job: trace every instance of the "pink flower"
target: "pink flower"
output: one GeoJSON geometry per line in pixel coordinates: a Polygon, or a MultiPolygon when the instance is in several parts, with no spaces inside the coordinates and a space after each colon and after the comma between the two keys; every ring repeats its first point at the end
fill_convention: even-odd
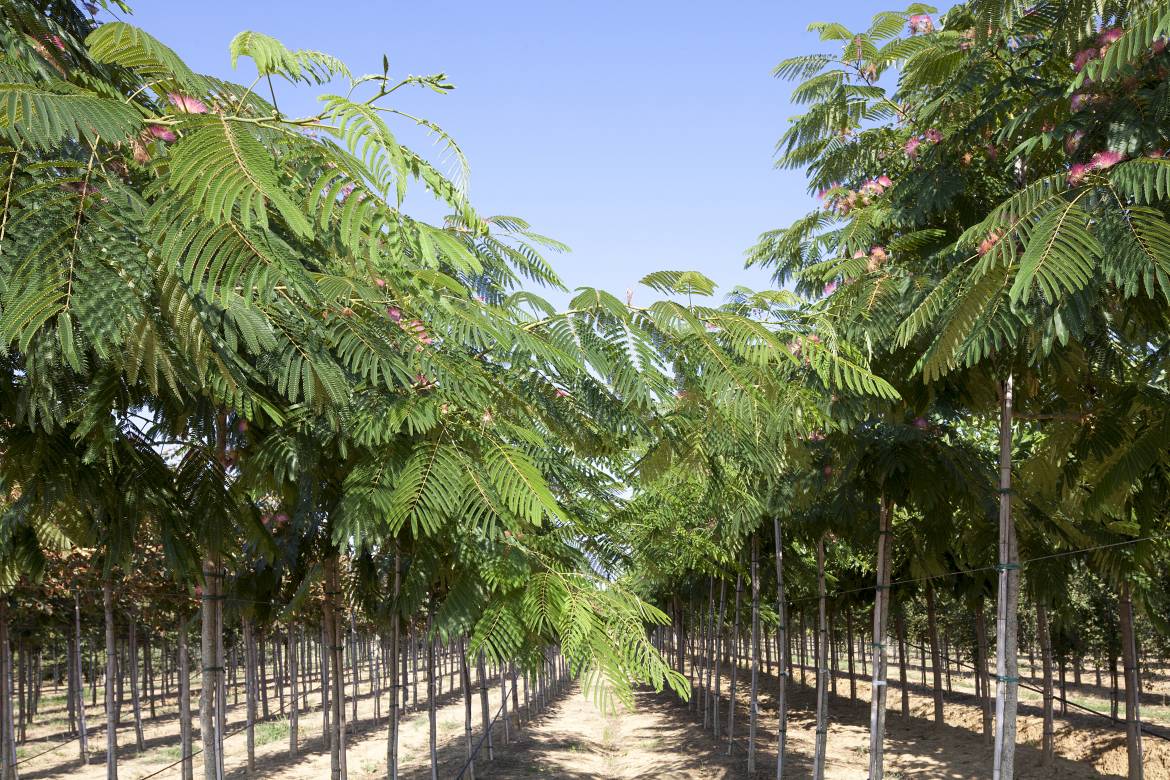
{"type": "Polygon", "coordinates": [[[1125,154],[1121,152],[1108,150],[1099,152],[1093,155],[1089,164],[1095,169],[1100,170],[1111,167],[1121,162],[1125,159],[1125,154]]]}
{"type": "Polygon", "coordinates": [[[909,17],[908,24],[908,28],[911,34],[926,34],[934,31],[934,24],[932,18],[927,14],[916,14],[909,17]]]}
{"type": "Polygon", "coordinates": [[[855,251],[853,255],[853,259],[858,259],[866,257],[866,252],[865,254],[864,250],[860,250],[855,251]]]}
{"type": "Polygon", "coordinates": [[[890,178],[886,175],[882,175],[878,177],[877,182],[880,185],[885,188],[892,186],[892,182],[890,178]]]}
{"type": "Polygon", "coordinates": [[[1165,157],[1165,152],[1162,150],[1154,150],[1149,152],[1147,156],[1153,159],[1159,159],[1165,157]]]}
{"type": "Polygon", "coordinates": [[[196,114],[207,113],[208,109],[206,105],[199,99],[177,93],[168,93],[168,100],[181,112],[196,114]]]}
{"type": "Polygon", "coordinates": [[[928,421],[923,417],[917,417],[913,422],[914,427],[920,430],[926,430],[928,427],[928,421]]]}
{"type": "Polygon", "coordinates": [[[402,318],[402,314],[401,310],[396,307],[391,307],[387,309],[387,315],[393,322],[400,323],[402,318]]]}
{"type": "Polygon", "coordinates": [[[1071,155],[1079,146],[1085,135],[1084,131],[1078,130],[1067,137],[1065,141],[1065,149],[1066,153],[1071,155]]]}
{"type": "Polygon", "coordinates": [[[1092,165],[1085,163],[1078,163],[1070,166],[1068,177],[1068,185],[1076,185],[1081,183],[1088,172],[1092,171],[1092,165]]]}
{"type": "Polygon", "coordinates": [[[1089,48],[1078,52],[1074,55],[1073,67],[1076,72],[1081,72],[1087,65],[1090,62],[1098,58],[1098,53],[1096,48],[1089,48]]]}
{"type": "Polygon", "coordinates": [[[63,39],[57,35],[51,35],[46,38],[46,41],[60,51],[65,51],[65,45],[63,39]]]}
{"type": "Polygon", "coordinates": [[[386,285],[386,281],[381,278],[375,278],[374,281],[375,285],[380,289],[384,289],[386,285]]]}
{"type": "Polygon", "coordinates": [[[1090,105],[1091,101],[1090,96],[1080,93],[1075,93],[1070,100],[1070,110],[1075,113],[1081,111],[1090,105]]]}
{"type": "Polygon", "coordinates": [[[241,419],[237,423],[236,428],[239,433],[245,433],[248,429],[248,424],[246,420],[241,419]]]}
{"type": "Polygon", "coordinates": [[[492,414],[490,410],[486,410],[483,412],[482,419],[483,423],[487,424],[492,422],[493,418],[492,414]]]}
{"type": "Polygon", "coordinates": [[[555,392],[555,397],[559,399],[564,398],[569,396],[568,392],[562,389],[558,388],[555,392]]]}
{"type": "Polygon", "coordinates": [[[991,251],[994,246],[998,243],[1001,237],[1001,232],[997,230],[989,232],[987,237],[979,245],[977,250],[979,255],[982,256],[991,251]]]}
{"type": "Polygon", "coordinates": [[[1167,39],[1164,37],[1160,37],[1153,42],[1151,49],[1155,55],[1160,54],[1167,49],[1167,39]]]}
{"type": "Polygon", "coordinates": [[[1110,45],[1120,39],[1123,33],[1123,29],[1115,27],[1104,30],[1098,36],[1097,41],[1098,45],[1102,47],[1101,54],[1103,56],[1110,45]]]}
{"type": "Polygon", "coordinates": [[[838,282],[834,281],[831,281],[824,286],[823,293],[826,296],[833,294],[838,287],[838,282]]]}
{"type": "Polygon", "coordinates": [[[147,130],[150,135],[162,141],[171,142],[175,141],[177,137],[173,131],[164,126],[153,124],[148,126],[147,130]]]}
{"type": "Polygon", "coordinates": [[[827,465],[823,467],[822,472],[823,476],[827,478],[831,477],[833,473],[833,469],[831,465],[827,465]]]}
{"type": "Polygon", "coordinates": [[[339,194],[342,201],[344,201],[353,193],[357,185],[351,182],[346,184],[339,190],[339,194]]]}
{"type": "Polygon", "coordinates": [[[904,143],[904,150],[907,156],[913,159],[917,157],[918,149],[921,144],[921,140],[917,137],[911,137],[904,143]]]}
{"type": "Polygon", "coordinates": [[[942,139],[942,135],[940,131],[934,128],[930,128],[924,133],[925,140],[933,144],[939,143],[942,139]]]}

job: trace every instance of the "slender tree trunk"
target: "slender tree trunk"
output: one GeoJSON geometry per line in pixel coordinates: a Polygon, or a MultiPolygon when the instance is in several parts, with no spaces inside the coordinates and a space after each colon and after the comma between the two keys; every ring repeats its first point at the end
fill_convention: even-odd
{"type": "Polygon", "coordinates": [[[981,691],[981,696],[983,708],[983,731],[986,742],[991,742],[993,738],[994,726],[992,703],[990,691],[989,664],[988,650],[989,646],[985,613],[981,599],[975,610],[975,622],[977,645],[977,676],[981,691]]]}
{"type": "Polygon", "coordinates": [[[401,583],[401,556],[396,549],[394,557],[394,568],[392,596],[390,652],[389,664],[391,683],[391,697],[389,709],[389,723],[387,749],[387,780],[398,780],[398,761],[400,720],[399,715],[401,703],[402,677],[400,670],[400,662],[401,650],[400,645],[401,623],[399,599],[401,583]]]}
{"type": "Polygon", "coordinates": [[[245,674],[246,737],[247,767],[250,773],[255,772],[255,725],[257,717],[256,686],[256,652],[255,631],[253,623],[250,619],[245,619],[242,626],[243,631],[245,674]]]}
{"type": "Polygon", "coordinates": [[[705,677],[702,687],[703,727],[705,731],[710,725],[711,719],[712,697],[711,698],[713,660],[715,609],[714,584],[714,577],[709,575],[708,602],[708,617],[706,629],[706,637],[703,643],[704,656],[701,677],[705,677]]]}
{"type": "Polygon", "coordinates": [[[200,735],[205,780],[219,780],[219,754],[220,744],[217,713],[218,682],[223,676],[222,664],[217,666],[217,641],[218,627],[217,614],[220,595],[218,586],[221,579],[220,567],[217,558],[208,558],[204,564],[204,582],[201,605],[201,654],[200,735]]]}
{"type": "Polygon", "coordinates": [[[1043,670],[1043,719],[1042,742],[1042,765],[1050,766],[1054,759],[1053,683],[1052,678],[1053,665],[1052,648],[1046,606],[1038,600],[1036,605],[1037,617],[1037,638],[1040,645],[1043,670]]]}
{"type": "Polygon", "coordinates": [[[1140,713],[1140,689],[1138,669],[1138,656],[1133,617],[1132,597],[1129,582],[1123,582],[1120,588],[1119,598],[1120,622],[1125,683],[1127,752],[1128,758],[1128,780],[1143,780],[1143,764],[1142,731],[1140,713]]]}
{"type": "Polygon", "coordinates": [[[131,614],[128,624],[128,671],[130,684],[136,743],[136,749],[140,754],[145,748],[142,721],[142,712],[138,679],[138,653],[137,626],[135,617],[131,614]]]}
{"type": "Polygon", "coordinates": [[[0,780],[17,780],[17,775],[15,740],[15,728],[11,688],[12,676],[11,651],[7,595],[0,595],[0,780]]]}
{"type": "Polygon", "coordinates": [[[1118,721],[1119,702],[1118,667],[1118,658],[1115,652],[1111,652],[1110,661],[1111,693],[1111,717],[1114,722],[1118,721]]]}
{"type": "Polygon", "coordinates": [[[328,648],[331,643],[328,638],[327,629],[323,619],[320,634],[320,649],[317,660],[321,683],[323,734],[325,745],[330,746],[333,741],[332,737],[330,700],[331,688],[331,665],[328,648]]]}
{"type": "Polygon", "coordinates": [[[79,757],[82,764],[87,764],[89,759],[88,740],[88,732],[86,720],[82,655],[80,594],[75,591],[74,628],[74,639],[73,648],[76,679],[76,686],[75,690],[78,734],[79,738],[79,757]]]}
{"type": "MultiPolygon", "coordinates": [[[[777,639],[779,674],[777,697],[778,722],[776,780],[781,780],[785,768],[788,700],[788,681],[791,674],[791,665],[788,656],[789,645],[788,638],[788,614],[784,578],[782,529],[778,514],[773,519],[773,530],[775,549],[775,568],[777,587],[777,603],[778,625],[777,639]]],[[[738,620],[738,591],[737,593],[737,622],[738,620]]]]}
{"type": "Polygon", "coordinates": [[[720,714],[722,701],[721,684],[721,672],[720,663],[724,647],[725,629],[726,579],[720,577],[720,592],[718,616],[715,633],[714,668],[713,714],[712,731],[717,738],[720,731],[720,714]]]}
{"type": "Polygon", "coordinates": [[[903,609],[899,608],[895,615],[895,632],[897,637],[900,690],[901,698],[901,713],[903,718],[908,720],[910,716],[909,695],[907,680],[906,641],[904,614],[903,609]]]}
{"type": "MultiPolygon", "coordinates": [[[[253,662],[257,665],[258,674],[253,678],[253,682],[257,687],[257,691],[261,717],[267,719],[270,714],[268,703],[268,660],[267,645],[263,628],[257,631],[254,626],[254,635],[253,639],[254,651],[253,662]]],[[[339,625],[338,630],[339,636],[341,631],[339,625]]]]}
{"type": "Polygon", "coordinates": [[[435,655],[436,639],[433,635],[433,605],[428,611],[426,637],[426,679],[428,703],[429,747],[430,772],[431,780],[438,780],[437,767],[437,729],[435,655]]]}
{"type": "Polygon", "coordinates": [[[817,547],[818,600],[818,635],[817,652],[817,695],[814,761],[814,780],[823,780],[825,771],[828,719],[828,681],[829,671],[827,662],[828,650],[828,633],[826,611],[826,590],[824,560],[824,534],[818,538],[817,547]]]}
{"type": "Polygon", "coordinates": [[[287,659],[289,690],[289,709],[288,713],[289,727],[289,757],[296,757],[298,752],[299,734],[298,668],[297,659],[296,625],[290,624],[287,631],[287,659]]]}
{"type": "Polygon", "coordinates": [[[926,586],[926,597],[933,683],[934,719],[936,726],[941,728],[945,721],[942,682],[941,655],[940,651],[935,591],[932,584],[928,582],[926,586]]]}
{"type": "Polygon", "coordinates": [[[477,671],[480,694],[482,725],[484,731],[488,758],[489,761],[494,761],[494,749],[491,730],[491,724],[486,677],[485,659],[482,651],[477,657],[477,671]]]}
{"type": "Polygon", "coordinates": [[[511,716],[508,707],[506,678],[504,665],[502,663],[499,667],[501,706],[500,710],[503,729],[503,740],[504,744],[508,744],[511,739],[511,716]]]}
{"type": "Polygon", "coordinates": [[[190,675],[188,644],[189,622],[185,619],[180,621],[178,629],[177,643],[179,686],[180,755],[182,780],[194,780],[194,768],[192,742],[192,725],[190,675]]]}
{"type": "Polygon", "coordinates": [[[884,776],[884,738],[887,690],[885,645],[889,608],[889,593],[891,538],[890,524],[892,511],[890,503],[883,497],[879,510],[879,531],[877,557],[877,582],[875,595],[872,661],[869,780],[881,780],[884,776]]]}
{"type": "Polygon", "coordinates": [[[729,691],[729,699],[727,720],[728,724],[727,736],[728,740],[728,755],[731,755],[734,742],[734,732],[737,697],[737,682],[739,666],[739,632],[740,610],[743,589],[742,584],[742,574],[737,574],[735,606],[732,629],[732,667],[729,691]]]}
{"type": "Polygon", "coordinates": [[[351,719],[356,723],[358,719],[358,709],[360,697],[360,670],[358,652],[357,632],[355,615],[351,609],[350,614],[350,640],[349,644],[351,657],[350,662],[353,680],[352,685],[351,719]]]}
{"type": "Polygon", "coordinates": [[[331,754],[331,780],[343,780],[346,776],[345,714],[344,701],[345,696],[342,630],[338,620],[336,598],[341,595],[338,571],[338,554],[332,550],[325,559],[325,599],[324,618],[326,639],[329,644],[327,655],[329,660],[331,677],[334,682],[331,701],[332,709],[331,726],[332,732],[330,748],[331,754]]]}
{"type": "Polygon", "coordinates": [[[117,645],[114,621],[112,584],[108,575],[103,580],[103,605],[105,621],[105,635],[107,660],[105,692],[107,727],[107,747],[106,752],[107,780],[118,780],[117,749],[116,704],[115,700],[116,690],[115,681],[118,677],[117,660],[117,645]]]}
{"type": "Polygon", "coordinates": [[[758,723],[758,704],[760,645],[760,622],[759,605],[760,585],[758,568],[759,554],[759,540],[758,535],[753,534],[752,541],[751,576],[752,600],[751,690],[749,716],[749,739],[747,769],[750,776],[756,770],[756,739],[758,723]]]}
{"type": "Polygon", "coordinates": [[[856,701],[856,684],[854,654],[855,649],[853,625],[853,618],[852,607],[846,609],[846,623],[847,661],[850,691],[850,701],[856,701]]]}
{"type": "Polygon", "coordinates": [[[1013,380],[1010,374],[1001,385],[1001,399],[999,477],[1000,504],[999,515],[999,581],[997,603],[996,660],[997,675],[996,696],[995,741],[993,768],[993,780],[1012,780],[1014,776],[1014,760],[1016,743],[1018,690],[1018,649],[1017,645],[1019,581],[1019,565],[1017,543],[1011,507],[1011,480],[1013,392],[1013,380]]]}
{"type": "Polygon", "coordinates": [[[461,681],[464,703],[464,727],[468,758],[468,764],[465,776],[469,780],[474,780],[475,775],[473,727],[473,702],[469,661],[464,639],[460,639],[460,659],[461,681]]]}

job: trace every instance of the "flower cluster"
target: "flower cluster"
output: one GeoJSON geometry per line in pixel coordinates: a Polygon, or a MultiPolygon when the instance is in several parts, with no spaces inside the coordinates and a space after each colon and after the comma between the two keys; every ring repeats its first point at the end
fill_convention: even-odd
{"type": "Polygon", "coordinates": [[[911,159],[916,159],[919,153],[919,148],[923,143],[936,144],[940,143],[943,137],[941,132],[935,128],[930,128],[920,136],[911,136],[904,144],[903,149],[906,155],[911,159]]]}
{"type": "Polygon", "coordinates": [[[172,105],[181,112],[195,114],[203,114],[208,112],[208,106],[197,98],[177,93],[168,93],[168,99],[172,105]]]}
{"type": "Polygon", "coordinates": [[[1119,151],[1107,150],[1095,153],[1088,163],[1077,163],[1070,166],[1068,177],[1068,185],[1076,185],[1081,183],[1087,175],[1093,171],[1107,169],[1125,160],[1125,154],[1119,151]]]}
{"type": "Polygon", "coordinates": [[[935,25],[930,15],[926,14],[916,14],[910,16],[908,20],[908,29],[911,35],[932,33],[935,29],[935,25]]]}
{"type": "Polygon", "coordinates": [[[847,214],[859,205],[865,206],[870,205],[872,199],[880,195],[894,183],[887,175],[882,175],[874,179],[867,180],[856,190],[851,190],[842,195],[836,195],[830,196],[829,190],[823,190],[818,194],[827,210],[834,211],[843,216],[847,214]]]}
{"type": "Polygon", "coordinates": [[[889,253],[883,246],[873,246],[868,253],[863,250],[857,250],[853,255],[854,259],[868,258],[866,264],[866,271],[873,272],[877,270],[889,260],[889,253]]]}

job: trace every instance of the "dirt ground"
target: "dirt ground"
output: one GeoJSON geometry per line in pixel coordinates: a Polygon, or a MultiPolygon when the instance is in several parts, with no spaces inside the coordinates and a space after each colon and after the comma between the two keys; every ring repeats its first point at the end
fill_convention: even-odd
{"type": "MultiPolygon", "coordinates": [[[[702,715],[670,695],[639,690],[636,710],[604,714],[573,687],[505,743],[501,722],[493,729],[495,761],[487,762],[485,749],[475,767],[479,778],[559,777],[564,778],[746,778],[747,673],[740,670],[734,744],[729,757],[726,739],[717,740],[702,728],[702,715]]],[[[963,692],[970,680],[953,679],[955,692],[947,698],[945,728],[932,725],[932,701],[911,676],[911,718],[900,716],[900,689],[890,689],[886,745],[886,777],[973,780],[990,777],[990,747],[981,734],[981,715],[972,696],[963,692]]],[[[1057,718],[1057,760],[1053,767],[1041,768],[1039,750],[1041,723],[1038,705],[1021,704],[1017,778],[1124,778],[1126,766],[1124,730],[1101,720],[1074,714],[1057,718]]],[[[89,708],[91,764],[79,765],[76,740],[59,745],[49,738],[65,728],[62,695],[46,691],[38,724],[19,753],[23,780],[55,779],[102,780],[104,737],[101,706],[89,708]]],[[[301,714],[299,757],[288,757],[288,724],[278,718],[257,726],[257,777],[302,780],[329,777],[329,758],[321,739],[322,721],[319,709],[301,714]]],[[[831,696],[826,777],[842,780],[865,779],[868,743],[868,683],[859,680],[856,703],[849,700],[848,682],[838,680],[838,696],[831,696]]],[[[166,768],[179,758],[173,700],[145,724],[145,751],[135,751],[132,714],[126,707],[119,735],[121,779],[138,780],[154,775],[165,780],[179,777],[178,767],[166,768]]],[[[350,723],[347,757],[349,777],[362,780],[385,777],[386,751],[386,694],[376,726],[372,694],[363,690],[357,723],[350,723]]],[[[446,681],[437,706],[439,778],[454,778],[466,762],[463,700],[446,681]]],[[[787,778],[810,777],[813,736],[813,690],[796,684],[791,695],[787,778]]],[[[403,780],[429,778],[427,710],[411,705],[403,719],[400,754],[403,780]]],[[[762,676],[756,778],[774,777],[776,731],[775,676],[762,676]]],[[[1146,778],[1170,780],[1170,741],[1144,739],[1146,778]]],[[[244,734],[227,737],[225,762],[230,778],[246,778],[244,734]]],[[[229,735],[242,725],[243,705],[229,709],[229,735]]],[[[725,731],[729,676],[723,677],[722,722],[725,731]]],[[[489,689],[491,712],[498,710],[499,683],[489,689]]],[[[473,721],[479,738],[480,713],[478,695],[474,702],[473,721]]],[[[275,691],[270,691],[270,707],[277,709],[275,691]]],[[[1095,695],[1088,689],[1076,691],[1085,698],[1095,695]]],[[[196,777],[202,770],[196,757],[196,777]]]]}

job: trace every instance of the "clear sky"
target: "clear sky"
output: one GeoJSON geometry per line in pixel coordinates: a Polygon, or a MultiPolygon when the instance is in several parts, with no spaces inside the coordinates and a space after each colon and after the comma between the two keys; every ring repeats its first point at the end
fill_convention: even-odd
{"type": "MultiPolygon", "coordinates": [[[[569,287],[597,285],[623,297],[626,287],[635,287],[635,302],[648,302],[654,294],[635,283],[653,269],[699,270],[719,282],[721,296],[737,283],[760,289],[771,285],[766,271],[743,268],[743,254],[762,231],[785,225],[813,205],[800,174],[773,168],[773,147],[795,109],[788,102],[790,86],[771,77],[771,68],[783,57],[821,49],[817,36],[805,30],[811,21],[841,21],[854,28],[865,26],[874,12],[888,8],[878,0],[848,0],[832,3],[738,0],[723,3],[655,0],[569,2],[554,0],[449,0],[445,2],[312,2],[257,0],[129,0],[136,13],[128,19],[169,44],[198,71],[239,80],[250,80],[250,70],[232,74],[227,47],[234,34],[247,28],[273,35],[290,47],[318,49],[342,58],[356,72],[380,72],[383,52],[397,75],[446,72],[457,88],[445,96],[420,91],[403,99],[404,106],[437,122],[455,137],[471,162],[470,195],[480,213],[521,215],[537,230],[567,243],[573,251],[553,261],[569,287]]],[[[306,113],[314,110],[308,94],[281,108],[306,113]]],[[[408,209],[427,217],[428,207],[421,192],[408,200],[408,209]]]]}

